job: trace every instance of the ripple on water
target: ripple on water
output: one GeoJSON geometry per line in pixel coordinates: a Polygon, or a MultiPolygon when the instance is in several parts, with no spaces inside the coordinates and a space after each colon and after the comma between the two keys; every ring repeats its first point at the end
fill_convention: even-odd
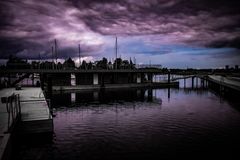
{"type": "MultiPolygon", "coordinates": [[[[236,149],[230,143],[240,143],[239,137],[240,133],[238,130],[240,126],[240,115],[238,111],[231,107],[229,103],[225,100],[219,100],[219,97],[206,90],[200,93],[192,92],[187,92],[180,90],[171,92],[171,97],[169,100],[166,90],[159,89],[154,94],[154,101],[150,102],[144,99],[140,101],[135,100],[131,102],[122,100],[107,103],[91,104],[86,105],[80,103],[71,108],[67,106],[55,109],[54,128],[55,136],[52,144],[48,145],[48,151],[43,150],[41,146],[35,149],[39,149],[46,159],[88,159],[115,158],[126,159],[137,157],[144,158],[148,158],[153,155],[170,156],[177,154],[199,153],[200,150],[204,155],[205,151],[214,153],[215,148],[220,156],[223,150],[227,150],[226,154],[236,149]],[[51,158],[45,155],[50,152],[51,158]]],[[[23,148],[18,151],[16,155],[20,155],[21,159],[24,159],[24,155],[33,156],[30,149],[23,148]]]]}

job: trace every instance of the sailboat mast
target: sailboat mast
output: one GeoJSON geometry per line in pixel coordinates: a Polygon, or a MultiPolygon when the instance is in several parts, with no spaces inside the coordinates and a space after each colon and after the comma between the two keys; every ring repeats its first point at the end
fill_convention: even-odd
{"type": "Polygon", "coordinates": [[[117,52],[118,47],[117,49],[118,45],[117,42],[117,38],[116,36],[115,45],[115,49],[116,61],[116,70],[117,68],[117,55],[118,57],[117,52]]]}
{"type": "Polygon", "coordinates": [[[81,52],[80,43],[78,47],[79,49],[79,68],[81,64],[80,58],[80,54],[81,52]]]}
{"type": "Polygon", "coordinates": [[[58,57],[57,52],[57,42],[55,38],[54,42],[55,48],[55,53],[56,63],[57,65],[57,60],[58,59],[57,55],[58,57]]]}

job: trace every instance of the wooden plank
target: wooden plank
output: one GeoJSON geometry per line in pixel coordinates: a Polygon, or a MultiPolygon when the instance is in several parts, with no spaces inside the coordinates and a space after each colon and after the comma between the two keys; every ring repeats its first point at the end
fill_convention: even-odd
{"type": "MultiPolygon", "coordinates": [[[[22,90],[15,90],[15,88],[10,88],[4,89],[0,91],[0,95],[6,97],[12,95],[13,93],[18,94],[20,95],[21,107],[21,113],[22,111],[21,118],[21,124],[23,124],[19,127],[24,127],[23,131],[24,130],[28,130],[30,132],[28,133],[35,132],[43,132],[47,131],[48,132],[53,130],[52,119],[46,100],[42,92],[41,88],[35,87],[23,87],[22,90]],[[25,122],[27,124],[25,125],[24,125],[25,122]],[[30,124],[32,125],[27,125],[30,124]]],[[[2,109],[0,109],[0,116],[1,114],[0,121],[1,126],[0,124],[1,130],[0,131],[3,132],[1,128],[5,128],[7,124],[7,113],[5,108],[6,108],[2,103],[1,105],[2,109]]]]}
{"type": "Polygon", "coordinates": [[[36,103],[32,102],[30,103],[28,102],[24,102],[26,103],[21,103],[22,113],[22,121],[32,121],[36,120],[51,119],[51,115],[50,114],[49,109],[46,102],[34,102],[36,103]]]}

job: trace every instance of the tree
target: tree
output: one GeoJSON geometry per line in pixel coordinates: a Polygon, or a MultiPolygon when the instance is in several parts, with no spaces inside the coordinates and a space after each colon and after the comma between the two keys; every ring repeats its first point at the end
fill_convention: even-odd
{"type": "Polygon", "coordinates": [[[70,58],[68,58],[63,64],[64,69],[71,69],[75,68],[75,62],[70,58]]]}
{"type": "Polygon", "coordinates": [[[108,61],[104,56],[103,59],[97,62],[97,69],[107,69],[108,67],[108,61]]]}
{"type": "Polygon", "coordinates": [[[122,59],[121,58],[117,58],[114,62],[114,69],[120,69],[122,65],[122,59]]]}
{"type": "Polygon", "coordinates": [[[89,69],[93,69],[93,65],[92,62],[89,62],[87,65],[88,70],[89,69]]]}
{"type": "Polygon", "coordinates": [[[83,60],[81,65],[81,69],[85,69],[86,71],[87,67],[87,62],[84,60],[83,60]]]}
{"type": "Polygon", "coordinates": [[[128,60],[124,60],[123,59],[122,64],[123,69],[129,69],[130,67],[128,60]]]}

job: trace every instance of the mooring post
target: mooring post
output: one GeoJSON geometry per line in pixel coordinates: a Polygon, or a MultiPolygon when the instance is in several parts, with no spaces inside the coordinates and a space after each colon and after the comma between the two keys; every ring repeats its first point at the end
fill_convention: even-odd
{"type": "Polygon", "coordinates": [[[198,86],[198,77],[196,77],[196,89],[198,86]]]}
{"type": "Polygon", "coordinates": [[[170,87],[168,87],[168,102],[170,99],[170,87]]]}
{"type": "Polygon", "coordinates": [[[147,74],[148,78],[148,82],[152,83],[153,81],[153,74],[151,73],[149,73],[147,74]]]}
{"type": "Polygon", "coordinates": [[[141,82],[139,83],[144,83],[145,81],[144,82],[145,78],[145,74],[143,73],[141,73],[141,82]]]}
{"type": "Polygon", "coordinates": [[[184,88],[186,88],[186,78],[184,78],[184,88]]]}
{"type": "Polygon", "coordinates": [[[201,87],[204,88],[204,79],[201,78],[200,80],[201,82],[201,87]]]}
{"type": "Polygon", "coordinates": [[[192,78],[192,88],[194,88],[194,75],[192,78]]]}
{"type": "Polygon", "coordinates": [[[148,89],[148,100],[150,103],[153,99],[153,94],[152,89],[148,89]]]}
{"type": "Polygon", "coordinates": [[[170,85],[170,70],[168,70],[168,82],[170,85]]]}

